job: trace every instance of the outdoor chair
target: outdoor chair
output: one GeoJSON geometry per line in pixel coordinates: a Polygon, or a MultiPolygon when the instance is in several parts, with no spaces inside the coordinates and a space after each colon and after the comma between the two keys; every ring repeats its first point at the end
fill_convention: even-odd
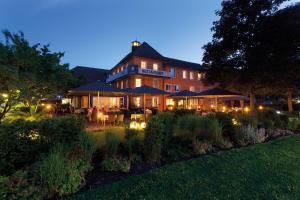
{"type": "Polygon", "coordinates": [[[124,114],[118,114],[117,116],[117,120],[116,120],[118,125],[122,125],[124,122],[124,114]]]}
{"type": "Polygon", "coordinates": [[[108,115],[107,123],[113,125],[115,125],[116,121],[116,115],[108,115]]]}

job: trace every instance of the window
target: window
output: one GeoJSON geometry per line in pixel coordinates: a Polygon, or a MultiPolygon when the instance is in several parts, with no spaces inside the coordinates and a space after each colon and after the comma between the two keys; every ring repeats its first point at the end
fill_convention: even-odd
{"type": "Polygon", "coordinates": [[[159,105],[159,97],[152,97],[152,107],[158,107],[159,105]]]}
{"type": "Polygon", "coordinates": [[[82,108],[88,108],[89,105],[88,100],[89,99],[88,96],[82,96],[82,100],[81,105],[82,108]]]}
{"type": "Polygon", "coordinates": [[[201,80],[202,75],[203,74],[199,73],[198,73],[197,77],[198,75],[198,80],[201,80]]]}
{"type": "Polygon", "coordinates": [[[142,83],[141,84],[141,79],[140,78],[136,78],[135,81],[135,87],[141,87],[142,83]]]}
{"type": "Polygon", "coordinates": [[[119,73],[119,69],[117,69],[117,75],[119,73]]]}
{"type": "Polygon", "coordinates": [[[122,64],[121,71],[125,70],[124,69],[124,66],[122,64]]]}
{"type": "Polygon", "coordinates": [[[176,71],[174,67],[171,67],[170,72],[170,73],[172,77],[176,77],[176,71]]]}
{"type": "Polygon", "coordinates": [[[120,84],[120,89],[123,89],[123,81],[121,81],[120,84]]]}
{"type": "Polygon", "coordinates": [[[134,106],[138,108],[141,107],[141,97],[134,97],[134,106]]]}
{"type": "Polygon", "coordinates": [[[189,90],[193,92],[195,91],[195,87],[194,86],[190,86],[189,90]]]}
{"type": "Polygon", "coordinates": [[[183,79],[185,79],[187,78],[187,72],[188,71],[184,70],[182,72],[183,77],[182,75],[183,79]]]}
{"type": "Polygon", "coordinates": [[[128,79],[126,79],[125,86],[127,89],[128,87],[128,79]]]}
{"type": "Polygon", "coordinates": [[[190,72],[190,79],[193,80],[194,78],[194,73],[192,72],[190,72]]]}
{"type": "Polygon", "coordinates": [[[153,69],[154,71],[158,71],[158,64],[156,63],[153,64],[153,69]]]}
{"type": "Polygon", "coordinates": [[[166,106],[174,106],[175,104],[173,99],[166,99],[166,106]]]}
{"type": "Polygon", "coordinates": [[[147,65],[145,61],[141,61],[141,67],[142,69],[146,69],[147,68],[146,65],[147,65]]]}
{"type": "Polygon", "coordinates": [[[168,91],[171,91],[172,90],[172,86],[170,84],[166,84],[166,89],[164,90],[168,91]]]}
{"type": "Polygon", "coordinates": [[[120,83],[116,82],[116,88],[119,88],[119,84],[120,83]]]}
{"type": "Polygon", "coordinates": [[[159,80],[157,79],[153,79],[153,87],[155,88],[159,88],[159,80]]]}
{"type": "Polygon", "coordinates": [[[175,85],[174,90],[175,88],[175,92],[179,92],[180,90],[180,86],[179,85],[175,85]]]}

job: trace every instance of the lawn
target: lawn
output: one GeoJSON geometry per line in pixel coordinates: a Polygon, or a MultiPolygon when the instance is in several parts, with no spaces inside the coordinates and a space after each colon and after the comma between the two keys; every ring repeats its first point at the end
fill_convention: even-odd
{"type": "Polygon", "coordinates": [[[300,136],[291,136],[267,143],[232,150],[212,155],[205,156],[195,159],[171,164],[151,171],[142,175],[133,176],[126,179],[69,197],[73,200],[124,199],[151,199],[155,200],[160,199],[244,199],[300,199],[300,136]]]}

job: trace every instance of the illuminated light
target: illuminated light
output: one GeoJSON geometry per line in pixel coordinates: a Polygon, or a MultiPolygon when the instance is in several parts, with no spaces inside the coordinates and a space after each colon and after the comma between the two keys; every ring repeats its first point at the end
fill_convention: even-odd
{"type": "Polygon", "coordinates": [[[190,111],[192,109],[190,105],[188,108],[190,111]]]}
{"type": "Polygon", "coordinates": [[[236,119],[234,117],[232,120],[233,125],[238,125],[238,123],[236,119]]]}
{"type": "Polygon", "coordinates": [[[46,109],[51,109],[51,105],[47,104],[49,105],[46,105],[46,109]]]}
{"type": "Polygon", "coordinates": [[[258,108],[259,110],[263,110],[263,106],[261,104],[258,108]]]}
{"type": "Polygon", "coordinates": [[[43,103],[40,105],[45,106],[45,104],[43,103]]]}
{"type": "Polygon", "coordinates": [[[146,123],[144,122],[143,121],[140,125],[140,126],[142,129],[146,128],[146,123]]]}
{"type": "Polygon", "coordinates": [[[102,117],[103,113],[101,112],[99,113],[98,113],[97,117],[100,118],[102,117]]]}
{"type": "Polygon", "coordinates": [[[215,105],[211,104],[210,106],[211,108],[215,108],[215,105]]]}
{"type": "Polygon", "coordinates": [[[223,112],[225,112],[227,108],[225,107],[227,106],[223,106],[222,109],[223,112]]]}
{"type": "Polygon", "coordinates": [[[133,121],[131,122],[130,123],[130,129],[136,129],[137,127],[137,122],[133,121]]]}
{"type": "Polygon", "coordinates": [[[247,114],[250,110],[248,107],[245,107],[244,110],[247,114]]]}
{"type": "Polygon", "coordinates": [[[282,112],[278,110],[275,112],[278,114],[282,114],[282,112]]]}
{"type": "Polygon", "coordinates": [[[4,93],[2,95],[3,98],[8,98],[8,94],[4,93]]]}

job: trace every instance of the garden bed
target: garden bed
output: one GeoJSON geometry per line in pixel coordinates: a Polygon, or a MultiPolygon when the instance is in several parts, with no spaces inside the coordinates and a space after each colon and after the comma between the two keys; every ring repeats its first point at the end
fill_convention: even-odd
{"type": "Polygon", "coordinates": [[[282,138],[263,144],[254,145],[243,148],[233,149],[229,151],[211,155],[202,156],[198,158],[168,165],[152,170],[141,175],[131,176],[123,180],[119,181],[86,191],[68,198],[73,200],[90,199],[160,199],[208,199],[212,198],[217,199],[300,199],[300,160],[297,158],[300,153],[300,135],[295,135],[282,138]]]}

